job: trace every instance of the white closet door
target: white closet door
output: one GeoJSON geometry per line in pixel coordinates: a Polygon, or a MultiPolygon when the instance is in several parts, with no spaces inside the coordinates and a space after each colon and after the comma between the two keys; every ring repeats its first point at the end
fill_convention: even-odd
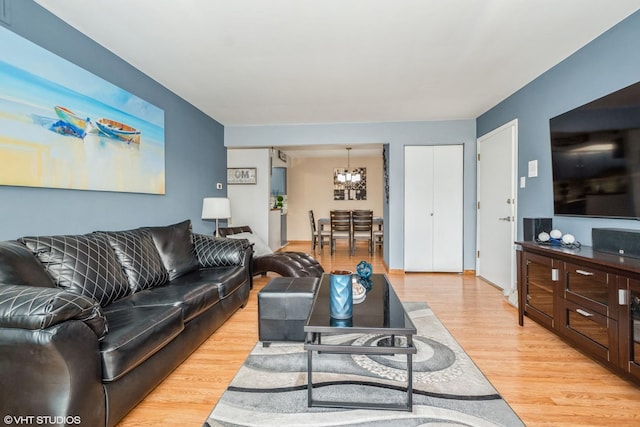
{"type": "Polygon", "coordinates": [[[436,153],[434,157],[434,185],[433,189],[434,199],[434,214],[433,239],[434,243],[433,256],[433,270],[445,272],[462,272],[463,266],[463,145],[451,145],[435,147],[436,153]]]}
{"type": "Polygon", "coordinates": [[[404,247],[404,271],[432,271],[433,251],[433,199],[434,177],[433,161],[434,151],[432,146],[406,146],[405,151],[405,198],[404,247]]]}
{"type": "Polygon", "coordinates": [[[405,147],[405,236],[404,267],[405,271],[421,271],[462,272],[463,266],[463,145],[446,145],[444,146],[417,146],[405,147]]]}

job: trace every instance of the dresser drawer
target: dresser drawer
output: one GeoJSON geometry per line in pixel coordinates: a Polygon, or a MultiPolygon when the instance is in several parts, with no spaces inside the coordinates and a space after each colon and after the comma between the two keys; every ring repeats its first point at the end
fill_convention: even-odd
{"type": "Polygon", "coordinates": [[[617,336],[617,321],[571,301],[565,300],[563,304],[563,312],[561,333],[581,348],[606,362],[618,364],[617,336]]]}
{"type": "Polygon", "coordinates": [[[564,297],[568,300],[587,308],[590,312],[594,312],[610,318],[617,319],[616,301],[611,300],[612,295],[615,296],[616,290],[615,276],[607,274],[606,272],[589,267],[569,263],[565,263],[565,282],[564,297]]]}

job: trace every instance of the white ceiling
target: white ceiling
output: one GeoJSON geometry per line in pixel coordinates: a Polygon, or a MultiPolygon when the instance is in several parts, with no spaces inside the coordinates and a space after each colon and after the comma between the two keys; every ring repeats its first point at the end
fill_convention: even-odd
{"type": "Polygon", "coordinates": [[[640,8],[639,0],[259,0],[40,0],[36,2],[224,125],[473,119],[481,114],[640,8]]]}

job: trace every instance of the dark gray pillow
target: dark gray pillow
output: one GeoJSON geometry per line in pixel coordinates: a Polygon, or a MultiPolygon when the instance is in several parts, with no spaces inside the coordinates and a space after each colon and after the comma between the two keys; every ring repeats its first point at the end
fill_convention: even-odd
{"type": "Polygon", "coordinates": [[[169,280],[169,275],[163,264],[162,260],[157,250],[150,232],[148,229],[141,228],[133,230],[110,232],[95,232],[105,236],[113,249],[128,279],[132,293],[145,289],[164,284],[169,280]]]}
{"type": "Polygon", "coordinates": [[[130,293],[129,285],[123,270],[105,236],[97,234],[82,235],[23,237],[18,240],[27,246],[35,255],[51,276],[57,286],[88,297],[98,301],[102,307],[130,293]]]}
{"type": "Polygon", "coordinates": [[[0,282],[5,284],[47,287],[53,288],[55,285],[51,277],[45,270],[42,265],[30,250],[21,243],[14,241],[4,241],[0,243],[0,282]]]}
{"type": "Polygon", "coordinates": [[[167,226],[155,227],[146,227],[151,233],[154,242],[171,280],[198,269],[198,261],[195,252],[192,236],[191,221],[187,220],[179,223],[167,226]]]}

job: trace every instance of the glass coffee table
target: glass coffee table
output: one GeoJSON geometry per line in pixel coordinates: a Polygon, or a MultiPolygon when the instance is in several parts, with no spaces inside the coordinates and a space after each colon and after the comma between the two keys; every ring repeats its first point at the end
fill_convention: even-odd
{"type": "Polygon", "coordinates": [[[416,332],[416,328],[409,317],[385,274],[373,274],[370,279],[373,284],[364,301],[353,306],[353,317],[347,320],[337,320],[330,317],[329,299],[330,275],[326,273],[323,275],[304,328],[305,336],[304,348],[308,353],[307,373],[308,407],[329,407],[396,410],[412,411],[412,388],[413,374],[412,357],[417,351],[413,343],[413,336],[416,332]],[[336,354],[387,355],[405,354],[407,358],[407,395],[406,404],[396,404],[361,402],[314,400],[312,376],[313,372],[313,352],[336,354]],[[355,334],[375,334],[388,336],[384,339],[377,340],[377,346],[361,345],[335,345],[322,342],[322,334],[355,334]],[[405,336],[404,340],[396,339],[396,335],[405,336]]]}

